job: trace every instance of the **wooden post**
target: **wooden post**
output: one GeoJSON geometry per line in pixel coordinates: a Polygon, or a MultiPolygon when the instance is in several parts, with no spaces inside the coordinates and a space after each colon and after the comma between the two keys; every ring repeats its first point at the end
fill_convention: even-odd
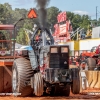
{"type": "Polygon", "coordinates": [[[0,67],[0,93],[3,92],[4,88],[4,68],[2,67],[0,67]]]}

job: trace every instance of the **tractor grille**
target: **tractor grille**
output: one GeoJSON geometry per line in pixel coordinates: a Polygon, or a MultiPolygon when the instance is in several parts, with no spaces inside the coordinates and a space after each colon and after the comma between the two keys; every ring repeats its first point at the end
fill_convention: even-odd
{"type": "Polygon", "coordinates": [[[59,68],[60,66],[60,56],[56,54],[54,54],[50,56],[50,68],[59,68]]]}
{"type": "Polygon", "coordinates": [[[51,54],[50,57],[50,63],[49,67],[52,68],[64,68],[69,69],[69,63],[68,54],[51,54]]]}

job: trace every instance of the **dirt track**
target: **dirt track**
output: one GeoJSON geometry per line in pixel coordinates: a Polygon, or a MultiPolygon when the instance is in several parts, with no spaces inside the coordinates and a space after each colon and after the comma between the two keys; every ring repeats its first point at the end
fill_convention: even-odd
{"type": "MultiPolygon", "coordinates": [[[[93,95],[79,94],[75,95],[70,92],[70,96],[69,97],[59,96],[54,97],[46,96],[40,97],[36,97],[33,95],[26,97],[21,97],[7,96],[2,96],[1,95],[0,100],[65,100],[69,99],[70,100],[75,99],[73,100],[82,99],[80,100],[90,99],[95,100],[99,99],[100,100],[100,95],[99,93],[99,95],[93,95]]],[[[85,94],[87,92],[92,92],[90,91],[92,90],[89,91],[90,90],[86,91],[85,90],[85,94]]],[[[93,91],[92,89],[93,92],[97,92],[95,91],[97,90],[93,91]]],[[[97,91],[98,93],[98,89],[97,91]]],[[[100,93],[100,90],[99,92],[100,93]]]]}
{"type": "MultiPolygon", "coordinates": [[[[99,95],[93,95],[95,96],[91,95],[85,95],[87,94],[82,95],[84,94],[79,94],[75,95],[71,93],[70,92],[70,96],[68,97],[64,97],[60,96],[54,97],[47,96],[39,97],[32,96],[28,97],[21,97],[7,96],[0,96],[0,100],[65,100],[69,99],[70,100],[74,99],[75,100],[79,99],[83,100],[87,99],[88,100],[88,99],[95,100],[99,99],[100,100],[100,94],[99,95]]],[[[99,91],[97,89],[96,91],[90,90],[92,91],[86,91],[84,92],[89,92],[93,91],[91,92],[97,92],[95,91],[99,92],[100,93],[100,89],[99,91]]],[[[70,68],[74,68],[76,66],[70,66],[70,68]]],[[[29,92],[27,89],[26,91],[29,93],[29,92]]]]}
{"type": "Polygon", "coordinates": [[[83,100],[88,99],[96,100],[99,99],[100,100],[100,96],[96,96],[86,95],[72,95],[68,97],[59,97],[61,96],[55,97],[46,96],[44,97],[14,97],[12,96],[0,97],[0,100],[65,100],[69,99],[70,100],[75,99],[73,100],[77,99],[75,100],[79,99],[83,100]]]}

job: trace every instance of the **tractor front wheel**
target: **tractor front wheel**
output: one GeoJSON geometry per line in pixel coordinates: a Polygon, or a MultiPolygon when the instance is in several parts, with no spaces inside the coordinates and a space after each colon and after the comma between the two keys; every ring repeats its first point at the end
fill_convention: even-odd
{"type": "Polygon", "coordinates": [[[42,77],[41,73],[38,73],[34,74],[34,94],[37,96],[42,96],[44,91],[43,81],[43,77],[42,77]]]}

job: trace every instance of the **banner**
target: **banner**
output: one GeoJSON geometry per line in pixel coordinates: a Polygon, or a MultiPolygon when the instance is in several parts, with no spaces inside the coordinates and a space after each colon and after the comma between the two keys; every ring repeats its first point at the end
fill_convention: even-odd
{"type": "Polygon", "coordinates": [[[66,11],[64,12],[59,13],[57,17],[58,23],[65,21],[66,21],[67,17],[66,11]]]}
{"type": "Polygon", "coordinates": [[[58,24],[55,24],[54,26],[55,30],[54,34],[56,35],[59,34],[59,28],[58,24]]]}

